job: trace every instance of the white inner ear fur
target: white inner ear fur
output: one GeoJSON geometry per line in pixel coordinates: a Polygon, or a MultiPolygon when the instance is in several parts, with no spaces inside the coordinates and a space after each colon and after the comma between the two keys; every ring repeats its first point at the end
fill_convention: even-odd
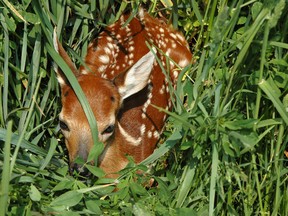
{"type": "MultiPolygon", "coordinates": [[[[146,86],[149,79],[150,74],[152,70],[155,57],[152,51],[150,51],[145,55],[132,66],[126,74],[123,86],[119,86],[118,90],[123,99],[124,99],[138,92],[144,88],[146,86]]],[[[156,53],[156,49],[153,49],[154,53],[156,53]]]]}

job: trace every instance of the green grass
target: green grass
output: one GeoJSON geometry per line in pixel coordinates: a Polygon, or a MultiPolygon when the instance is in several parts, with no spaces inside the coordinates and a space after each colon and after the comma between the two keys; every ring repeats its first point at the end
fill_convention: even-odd
{"type": "MultiPolygon", "coordinates": [[[[247,1],[218,1],[214,0],[200,1],[102,1],[50,1],[30,0],[14,1],[0,0],[0,169],[1,173],[0,204],[0,215],[45,215],[49,214],[74,215],[235,215],[288,215],[288,178],[287,159],[284,152],[287,148],[288,100],[288,26],[286,21],[288,10],[287,0],[247,1]],[[95,167],[88,167],[93,174],[90,180],[68,175],[67,153],[58,124],[58,115],[61,109],[60,98],[60,91],[53,68],[53,61],[61,61],[52,48],[53,29],[57,25],[57,34],[74,61],[78,66],[83,60],[89,43],[106,25],[115,22],[124,11],[136,12],[141,2],[154,17],[160,13],[176,28],[183,32],[189,43],[194,56],[195,64],[182,70],[177,89],[170,93],[175,95],[174,110],[171,112],[161,139],[161,144],[154,154],[137,166],[131,161],[118,180],[118,191],[114,192],[115,182],[102,177],[103,173],[95,167]],[[146,186],[152,178],[155,183],[150,187],[146,186]],[[145,173],[139,174],[139,169],[145,173]]],[[[85,104],[85,99],[75,79],[71,78],[71,83],[85,104]]],[[[96,123],[86,107],[91,124],[96,130],[96,123]]],[[[67,74],[72,74],[62,66],[67,74]]]]}

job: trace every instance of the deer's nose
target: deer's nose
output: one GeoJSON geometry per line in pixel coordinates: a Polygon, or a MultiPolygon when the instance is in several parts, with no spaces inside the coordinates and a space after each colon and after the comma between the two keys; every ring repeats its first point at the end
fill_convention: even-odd
{"type": "Polygon", "coordinates": [[[70,163],[69,167],[69,171],[70,175],[73,175],[74,171],[75,171],[80,175],[84,177],[86,177],[90,175],[91,174],[87,168],[83,165],[78,164],[73,162],[74,163],[70,163]]]}

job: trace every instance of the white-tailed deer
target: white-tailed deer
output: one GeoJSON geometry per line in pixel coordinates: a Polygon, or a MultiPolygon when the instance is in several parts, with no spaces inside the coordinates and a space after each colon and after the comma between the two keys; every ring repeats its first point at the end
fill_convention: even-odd
{"type": "MultiPolygon", "coordinates": [[[[78,71],[55,36],[54,42],[55,48],[72,70],[89,102],[97,121],[99,140],[104,143],[105,149],[99,159],[99,165],[106,173],[108,177],[116,177],[115,173],[127,165],[127,155],[132,156],[137,164],[150,155],[154,150],[165,122],[166,114],[158,110],[150,104],[169,110],[171,106],[170,96],[167,78],[156,60],[156,55],[165,69],[170,72],[170,78],[175,85],[180,69],[188,65],[191,61],[192,57],[185,39],[182,35],[159,20],[152,17],[141,9],[137,16],[127,23],[128,15],[124,15],[115,23],[107,27],[89,46],[85,62],[89,69],[82,66],[78,71]],[[147,47],[147,43],[154,47],[152,51],[147,47]]],[[[68,149],[71,170],[80,168],[74,162],[75,158],[80,157],[86,160],[93,143],[89,124],[84,112],[73,90],[62,72],[57,71],[62,93],[62,110],[60,114],[60,126],[65,138],[65,142],[68,149]]]]}

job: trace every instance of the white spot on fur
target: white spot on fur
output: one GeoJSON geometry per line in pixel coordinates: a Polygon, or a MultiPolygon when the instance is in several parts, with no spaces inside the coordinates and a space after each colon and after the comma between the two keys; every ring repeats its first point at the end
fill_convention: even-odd
{"type": "Polygon", "coordinates": [[[138,14],[139,17],[142,22],[144,18],[144,9],[142,8],[140,8],[138,14]]]}
{"type": "Polygon", "coordinates": [[[181,34],[177,32],[176,35],[178,39],[182,42],[185,42],[185,38],[184,38],[182,34],[181,36],[181,34]]]}
{"type": "Polygon", "coordinates": [[[153,95],[151,91],[148,95],[148,99],[151,99],[153,95]]]}
{"type": "Polygon", "coordinates": [[[143,136],[146,130],[146,125],[144,124],[142,124],[140,129],[141,135],[142,136],[143,136]]]}
{"type": "Polygon", "coordinates": [[[173,39],[177,40],[177,36],[173,33],[170,33],[170,35],[173,39]]]}
{"type": "Polygon", "coordinates": [[[173,75],[176,80],[179,74],[178,71],[174,70],[176,71],[173,71],[173,75]]]}
{"type": "Polygon", "coordinates": [[[110,59],[108,55],[101,55],[100,57],[99,55],[99,60],[104,64],[108,64],[110,60],[110,59]]]}
{"type": "Polygon", "coordinates": [[[163,118],[163,121],[165,121],[167,116],[166,113],[163,118]]]}
{"type": "Polygon", "coordinates": [[[86,69],[82,69],[81,72],[81,74],[88,74],[89,73],[86,69]]]}
{"type": "Polygon", "coordinates": [[[128,63],[129,66],[133,65],[134,61],[133,60],[129,60],[128,63]]]}
{"type": "Polygon", "coordinates": [[[170,57],[171,50],[172,49],[168,48],[165,54],[169,57],[170,57]]]}
{"type": "Polygon", "coordinates": [[[160,94],[164,94],[165,90],[165,86],[164,83],[159,91],[160,94]]]}
{"type": "Polygon", "coordinates": [[[120,22],[122,23],[120,23],[122,27],[125,23],[124,17],[123,14],[120,18],[120,22]]]}
{"type": "Polygon", "coordinates": [[[171,45],[174,50],[177,46],[177,44],[173,41],[171,45]]]}
{"type": "Polygon", "coordinates": [[[153,133],[153,137],[157,139],[159,139],[160,135],[158,131],[156,129],[153,133]]]}
{"type": "Polygon", "coordinates": [[[104,72],[106,70],[107,66],[108,65],[103,65],[99,67],[98,70],[100,72],[104,72]]]}
{"type": "Polygon", "coordinates": [[[166,88],[166,92],[169,93],[169,86],[167,84],[166,88]]]}
{"type": "Polygon", "coordinates": [[[130,59],[134,58],[134,54],[132,53],[130,53],[129,56],[130,59]]]}
{"type": "Polygon", "coordinates": [[[107,45],[109,48],[109,49],[113,50],[114,48],[114,47],[113,43],[107,43],[107,45]]]}
{"type": "Polygon", "coordinates": [[[131,136],[128,132],[124,130],[120,124],[119,122],[118,124],[119,130],[120,132],[124,137],[129,144],[136,146],[140,145],[142,140],[140,136],[138,139],[137,139],[131,136]]]}
{"type": "Polygon", "coordinates": [[[179,66],[183,68],[189,64],[189,61],[186,59],[184,59],[179,62],[179,66]]]}
{"type": "Polygon", "coordinates": [[[111,49],[107,47],[104,47],[104,50],[106,54],[111,55],[112,53],[111,49]]]}
{"type": "MultiPolygon", "coordinates": [[[[106,38],[108,42],[112,42],[113,40],[113,38],[111,37],[106,37],[106,38]]],[[[112,46],[112,48],[113,48],[113,47],[112,46]]]]}
{"type": "Polygon", "coordinates": [[[170,69],[174,68],[174,66],[175,66],[173,61],[171,60],[169,61],[170,65],[170,69]]]}
{"type": "MultiPolygon", "coordinates": [[[[143,111],[146,112],[147,109],[148,107],[151,104],[151,98],[148,98],[143,107],[143,111]]],[[[152,94],[151,94],[152,95],[152,94]]],[[[151,97],[152,97],[152,96],[151,97]]]]}
{"type": "Polygon", "coordinates": [[[147,136],[149,137],[147,138],[152,138],[152,131],[148,131],[147,136]]]}
{"type": "MultiPolygon", "coordinates": [[[[152,35],[149,31],[147,34],[151,39],[152,37],[152,35]]],[[[154,41],[152,39],[150,40],[154,41]]]]}

